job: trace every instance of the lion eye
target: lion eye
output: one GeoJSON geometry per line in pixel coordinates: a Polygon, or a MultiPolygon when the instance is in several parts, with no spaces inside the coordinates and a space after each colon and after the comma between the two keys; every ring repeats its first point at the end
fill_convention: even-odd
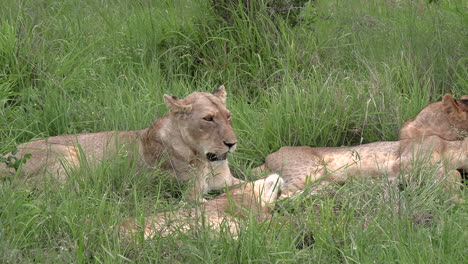
{"type": "Polygon", "coordinates": [[[231,120],[231,116],[232,118],[231,114],[228,114],[227,119],[227,120],[231,120]]]}
{"type": "Polygon", "coordinates": [[[202,118],[206,121],[212,122],[213,120],[213,116],[209,115],[211,116],[206,116],[202,118]]]}

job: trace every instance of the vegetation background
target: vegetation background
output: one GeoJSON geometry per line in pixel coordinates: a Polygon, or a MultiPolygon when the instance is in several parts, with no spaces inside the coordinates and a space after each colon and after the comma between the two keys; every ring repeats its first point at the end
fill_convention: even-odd
{"type": "MultiPolygon", "coordinates": [[[[338,146],[397,139],[398,128],[427,104],[439,100],[447,91],[458,97],[468,92],[467,43],[468,23],[466,2],[461,0],[385,0],[313,1],[289,0],[263,1],[235,0],[113,0],[3,0],[0,9],[0,153],[6,153],[19,144],[33,138],[75,133],[146,128],[156,118],[167,113],[162,98],[163,93],[184,96],[194,91],[210,91],[224,83],[229,93],[228,104],[233,113],[233,126],[240,140],[238,151],[229,159],[236,177],[252,180],[249,169],[262,163],[265,156],[285,145],[338,146]]],[[[202,227],[196,232],[143,241],[142,236],[130,240],[119,237],[117,225],[128,216],[139,218],[179,206],[178,185],[157,173],[142,174],[132,165],[116,157],[115,162],[70,172],[72,187],[46,185],[36,189],[14,185],[4,178],[0,187],[0,263],[117,263],[121,262],[204,263],[468,263],[468,210],[465,202],[452,204],[449,196],[430,180],[434,170],[422,166],[413,172],[416,177],[403,189],[386,191],[385,182],[355,181],[343,186],[335,186],[320,195],[280,203],[272,220],[262,224],[250,223],[235,240],[227,231],[214,232],[202,227]]],[[[466,190],[460,194],[466,199],[466,190]]]]}

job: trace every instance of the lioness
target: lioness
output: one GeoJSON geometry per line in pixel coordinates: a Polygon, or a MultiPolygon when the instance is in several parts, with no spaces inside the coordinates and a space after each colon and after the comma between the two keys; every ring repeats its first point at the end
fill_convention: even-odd
{"type": "Polygon", "coordinates": [[[419,157],[423,155],[422,161],[429,165],[440,166],[439,174],[443,176],[447,173],[457,181],[461,181],[460,174],[457,170],[468,169],[468,137],[461,141],[448,141],[436,136],[430,136],[417,141],[411,141],[410,145],[406,140],[390,142],[379,142],[350,147],[310,147],[306,146],[294,147],[283,147],[266,157],[265,163],[259,169],[280,174],[285,181],[285,186],[280,198],[289,197],[298,191],[303,190],[306,184],[322,178],[322,183],[332,182],[344,183],[349,176],[387,177],[392,181],[397,180],[401,173],[405,174],[419,157]]]}
{"type": "MultiPolygon", "coordinates": [[[[426,107],[415,117],[407,121],[400,130],[400,141],[392,142],[379,142],[350,147],[328,148],[315,148],[306,146],[294,147],[284,147],[266,157],[265,163],[254,170],[261,171],[268,171],[279,173],[285,180],[285,189],[282,193],[282,197],[290,196],[298,190],[302,190],[307,182],[316,180],[325,177],[323,182],[334,181],[342,184],[349,175],[357,176],[366,175],[377,177],[387,176],[394,181],[404,171],[410,169],[415,156],[413,154],[419,150],[429,156],[430,163],[434,164],[450,158],[455,159],[448,166],[444,166],[445,171],[452,179],[459,181],[461,177],[459,170],[467,170],[468,100],[468,95],[463,96],[460,100],[454,100],[450,94],[446,94],[441,102],[433,103],[426,107]],[[448,142],[462,140],[466,139],[462,142],[448,142]]],[[[439,174],[445,174],[441,170],[439,174]]]]}
{"type": "Polygon", "coordinates": [[[164,237],[179,231],[183,232],[205,223],[215,229],[220,229],[223,223],[230,231],[234,235],[238,233],[238,220],[243,218],[252,217],[258,221],[264,221],[270,216],[269,212],[278,198],[283,187],[283,179],[276,174],[272,174],[265,178],[252,182],[244,183],[243,185],[235,187],[228,192],[218,197],[203,203],[197,208],[185,208],[168,212],[163,212],[145,219],[144,228],[135,219],[126,220],[120,227],[121,234],[126,235],[135,234],[141,229],[144,233],[145,240],[158,235],[164,237]]]}
{"type": "MultiPolygon", "coordinates": [[[[171,172],[175,177],[185,180],[193,179],[196,187],[189,197],[198,199],[201,194],[211,190],[244,182],[233,177],[228,166],[227,155],[235,150],[237,143],[237,139],[231,124],[231,115],[225,104],[227,95],[224,85],[219,87],[213,93],[195,92],[182,99],[164,94],[164,101],[171,113],[158,119],[147,129],[131,131],[111,131],[71,135],[56,136],[19,145],[16,157],[22,157],[28,153],[33,154],[22,167],[21,173],[29,176],[44,173],[53,174],[58,179],[64,181],[67,175],[66,166],[80,167],[80,157],[85,157],[87,162],[94,163],[121,152],[139,160],[141,165],[150,168],[158,165],[162,168],[171,172]]],[[[0,164],[0,171],[14,172],[11,168],[7,168],[4,164],[0,164]]]]}
{"type": "Polygon", "coordinates": [[[446,140],[452,141],[461,139],[468,137],[468,95],[464,95],[460,100],[455,100],[450,94],[446,94],[441,102],[432,103],[420,111],[417,116],[405,122],[400,130],[399,139],[402,140],[427,136],[436,135],[446,140]]]}

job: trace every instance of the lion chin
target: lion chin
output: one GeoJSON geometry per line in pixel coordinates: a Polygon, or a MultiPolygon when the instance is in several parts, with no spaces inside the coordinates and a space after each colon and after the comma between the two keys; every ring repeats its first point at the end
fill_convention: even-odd
{"type": "Polygon", "coordinates": [[[207,160],[210,162],[222,161],[227,160],[227,158],[228,152],[225,153],[220,155],[214,153],[208,152],[206,155],[207,160]]]}

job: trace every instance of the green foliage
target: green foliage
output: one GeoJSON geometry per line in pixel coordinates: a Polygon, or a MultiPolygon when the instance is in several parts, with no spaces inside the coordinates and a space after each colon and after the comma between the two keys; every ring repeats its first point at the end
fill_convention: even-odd
{"type": "MultiPolygon", "coordinates": [[[[399,127],[427,104],[440,99],[446,91],[457,97],[466,94],[468,75],[466,48],[467,22],[464,2],[459,0],[435,1],[364,1],[299,1],[123,0],[111,1],[3,0],[0,9],[0,153],[10,152],[15,146],[36,137],[108,130],[142,129],[167,112],[162,99],[163,93],[184,96],[193,91],[210,91],[224,83],[229,93],[228,104],[233,114],[233,125],[239,138],[239,149],[230,159],[235,176],[253,180],[250,169],[262,163],[265,155],[285,145],[337,146],[396,139],[399,127]]],[[[127,217],[142,219],[147,215],[179,207],[181,185],[159,172],[142,173],[136,165],[119,157],[90,168],[82,157],[81,170],[69,170],[70,183],[64,187],[52,181],[36,188],[13,185],[9,180],[0,186],[0,262],[66,262],[92,262],[245,263],[249,262],[336,263],[350,262],[405,263],[464,263],[468,212],[465,204],[453,205],[441,186],[432,184],[433,171],[420,166],[411,172],[416,177],[402,190],[388,189],[380,182],[353,182],[312,197],[303,197],[280,204],[273,219],[261,224],[248,223],[236,240],[225,231],[217,233],[205,228],[198,232],[145,241],[138,239],[127,241],[118,236],[118,224],[127,217]]],[[[29,158],[13,155],[1,158],[1,163],[16,169],[29,158]]]]}

